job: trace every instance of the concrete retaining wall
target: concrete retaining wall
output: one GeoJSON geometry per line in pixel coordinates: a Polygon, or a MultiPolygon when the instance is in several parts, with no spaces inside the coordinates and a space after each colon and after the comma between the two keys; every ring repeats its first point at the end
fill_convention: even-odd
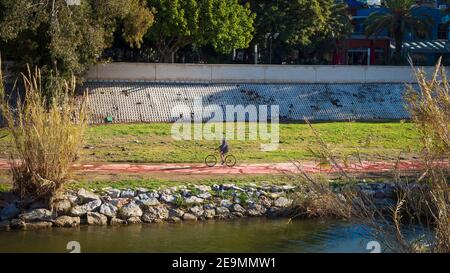
{"type": "MultiPolygon", "coordinates": [[[[279,105],[280,121],[302,121],[306,118],[312,121],[382,120],[393,120],[408,119],[409,115],[405,108],[403,97],[405,84],[358,84],[352,83],[330,84],[258,84],[252,83],[242,84],[220,83],[207,84],[195,83],[173,83],[88,81],[83,87],[89,91],[89,107],[93,114],[91,123],[104,123],[106,117],[112,117],[114,122],[120,123],[135,122],[173,122],[179,118],[178,114],[173,115],[172,110],[181,105],[185,105],[193,111],[196,101],[200,100],[203,106],[218,105],[224,112],[227,105],[256,105],[279,105]]],[[[205,122],[210,117],[204,117],[205,122]]]]}
{"type": "MultiPolygon", "coordinates": [[[[197,82],[220,83],[414,83],[415,79],[411,67],[407,66],[307,66],[285,65],[235,65],[219,64],[215,65],[201,64],[166,64],[144,63],[110,63],[95,66],[86,75],[86,80],[97,81],[107,80],[132,81],[146,81],[197,82]]],[[[426,67],[425,69],[428,73],[432,73],[433,67],[426,67]]]]}

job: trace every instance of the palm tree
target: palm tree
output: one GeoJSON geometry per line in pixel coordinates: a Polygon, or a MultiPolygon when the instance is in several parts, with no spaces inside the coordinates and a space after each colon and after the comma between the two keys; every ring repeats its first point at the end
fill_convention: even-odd
{"type": "Polygon", "coordinates": [[[388,11],[383,11],[375,12],[369,15],[365,22],[365,28],[366,36],[378,35],[380,32],[387,31],[389,36],[395,40],[395,51],[394,56],[399,61],[401,57],[401,53],[405,35],[410,33],[417,37],[427,37],[433,21],[427,14],[422,13],[417,10],[419,6],[416,5],[416,0],[385,0],[384,4],[388,11]]]}
{"type": "Polygon", "coordinates": [[[327,0],[327,4],[329,7],[329,12],[331,13],[322,30],[311,37],[311,43],[306,45],[296,45],[308,60],[308,64],[325,61],[325,56],[330,53],[338,51],[337,41],[345,39],[349,37],[353,29],[353,25],[351,23],[351,17],[348,11],[348,5],[342,0],[327,0]]]}

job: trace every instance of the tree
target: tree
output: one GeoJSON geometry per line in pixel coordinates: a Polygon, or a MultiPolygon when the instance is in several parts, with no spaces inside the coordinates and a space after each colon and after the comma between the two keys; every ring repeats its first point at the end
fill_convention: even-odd
{"type": "MultiPolygon", "coordinates": [[[[343,28],[334,28],[337,21],[343,18],[340,14],[338,18],[333,18],[335,10],[335,0],[246,0],[245,2],[250,4],[252,11],[256,13],[255,28],[256,30],[252,44],[266,45],[267,41],[267,33],[274,34],[279,33],[276,41],[279,49],[288,50],[291,48],[306,47],[313,44],[319,36],[324,36],[339,32],[343,28]]],[[[346,22],[344,26],[349,26],[346,22]]]]}
{"type": "Polygon", "coordinates": [[[386,30],[390,36],[395,42],[395,49],[394,56],[397,61],[401,61],[402,50],[404,39],[407,34],[411,33],[416,37],[423,37],[428,35],[432,24],[432,19],[428,16],[419,10],[415,0],[385,0],[385,6],[388,10],[375,12],[369,15],[365,22],[366,30],[365,28],[366,36],[378,35],[386,30]]]}
{"type": "Polygon", "coordinates": [[[237,48],[244,48],[248,46],[253,36],[253,26],[254,16],[247,5],[243,5],[239,4],[238,0],[149,0],[149,4],[157,9],[155,24],[150,30],[147,36],[148,40],[155,45],[158,53],[160,62],[170,62],[173,55],[181,48],[191,44],[196,46],[211,45],[220,53],[228,53],[237,48]]]}
{"type": "Polygon", "coordinates": [[[353,27],[351,23],[351,17],[349,13],[347,4],[343,1],[338,1],[332,0],[329,4],[331,8],[331,13],[322,30],[318,32],[310,38],[311,42],[305,46],[301,46],[303,53],[310,59],[314,59],[315,62],[323,63],[324,56],[328,53],[336,51],[337,41],[347,38],[351,34],[353,27]]]}
{"type": "Polygon", "coordinates": [[[265,38],[266,33],[280,33],[280,39],[291,44],[307,44],[311,42],[310,38],[325,27],[332,13],[332,7],[334,0],[249,0],[252,10],[257,14],[255,25],[256,31],[255,38],[259,42],[263,42],[265,38]]]}
{"type": "Polygon", "coordinates": [[[32,66],[39,66],[50,75],[61,77],[67,77],[71,75],[82,76],[89,67],[97,62],[104,49],[110,45],[115,31],[121,31],[124,38],[130,45],[140,47],[144,35],[153,22],[153,14],[151,9],[147,7],[147,3],[140,0],[106,0],[102,1],[90,0],[81,0],[80,5],[68,5],[65,0],[0,0],[2,8],[0,27],[0,38],[5,44],[10,57],[20,64],[28,64],[32,66]],[[123,26],[122,30],[117,28],[123,26]]]}

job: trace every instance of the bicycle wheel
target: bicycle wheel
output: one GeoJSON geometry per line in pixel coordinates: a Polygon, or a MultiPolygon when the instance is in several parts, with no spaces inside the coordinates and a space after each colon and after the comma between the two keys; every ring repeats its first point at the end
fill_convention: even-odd
{"type": "Polygon", "coordinates": [[[228,155],[227,157],[226,155],[225,162],[226,166],[230,167],[234,167],[236,164],[236,158],[232,155],[228,155]]]}
{"type": "Polygon", "coordinates": [[[205,159],[205,164],[209,167],[213,167],[217,164],[217,160],[216,156],[212,155],[208,155],[205,159]]]}

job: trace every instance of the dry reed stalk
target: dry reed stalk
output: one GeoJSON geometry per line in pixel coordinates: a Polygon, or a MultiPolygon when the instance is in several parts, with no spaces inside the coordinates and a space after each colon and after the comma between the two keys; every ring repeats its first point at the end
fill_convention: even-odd
{"type": "Polygon", "coordinates": [[[33,72],[28,67],[28,74],[23,76],[24,93],[22,97],[18,95],[17,103],[10,103],[3,86],[0,87],[1,107],[4,123],[12,137],[12,141],[9,152],[13,179],[13,190],[22,198],[34,200],[43,200],[51,206],[52,198],[61,190],[69,175],[71,167],[76,158],[82,142],[87,120],[86,102],[87,96],[82,96],[81,100],[75,96],[75,78],[64,82],[62,90],[47,90],[52,92],[52,98],[48,98],[44,93],[40,71],[37,67],[33,72]]]}
{"type": "MultiPolygon", "coordinates": [[[[419,133],[423,150],[421,154],[421,158],[427,168],[412,187],[402,180],[396,167],[394,171],[393,180],[396,184],[397,191],[397,204],[390,207],[389,211],[379,209],[370,197],[350,191],[339,193],[333,192],[328,185],[302,171],[301,165],[297,165],[300,175],[300,184],[303,189],[311,198],[301,197],[297,199],[296,205],[299,211],[298,215],[315,216],[334,216],[347,219],[352,219],[369,227],[372,238],[382,241],[386,247],[395,252],[424,252],[422,251],[450,253],[450,189],[447,179],[450,172],[450,166],[443,168],[435,163],[440,160],[449,161],[450,157],[450,100],[449,85],[445,70],[439,60],[434,72],[429,79],[422,69],[414,69],[419,85],[418,91],[409,85],[405,96],[412,119],[419,133]],[[404,229],[418,226],[432,232],[432,239],[425,243],[421,241],[420,237],[415,240],[407,239],[404,229]]],[[[340,173],[342,179],[348,183],[354,182],[352,178],[346,173],[344,167],[348,160],[342,163],[334,156],[331,148],[323,139],[318,131],[307,121],[318,141],[319,150],[315,152],[321,162],[325,162],[340,173]]]]}

